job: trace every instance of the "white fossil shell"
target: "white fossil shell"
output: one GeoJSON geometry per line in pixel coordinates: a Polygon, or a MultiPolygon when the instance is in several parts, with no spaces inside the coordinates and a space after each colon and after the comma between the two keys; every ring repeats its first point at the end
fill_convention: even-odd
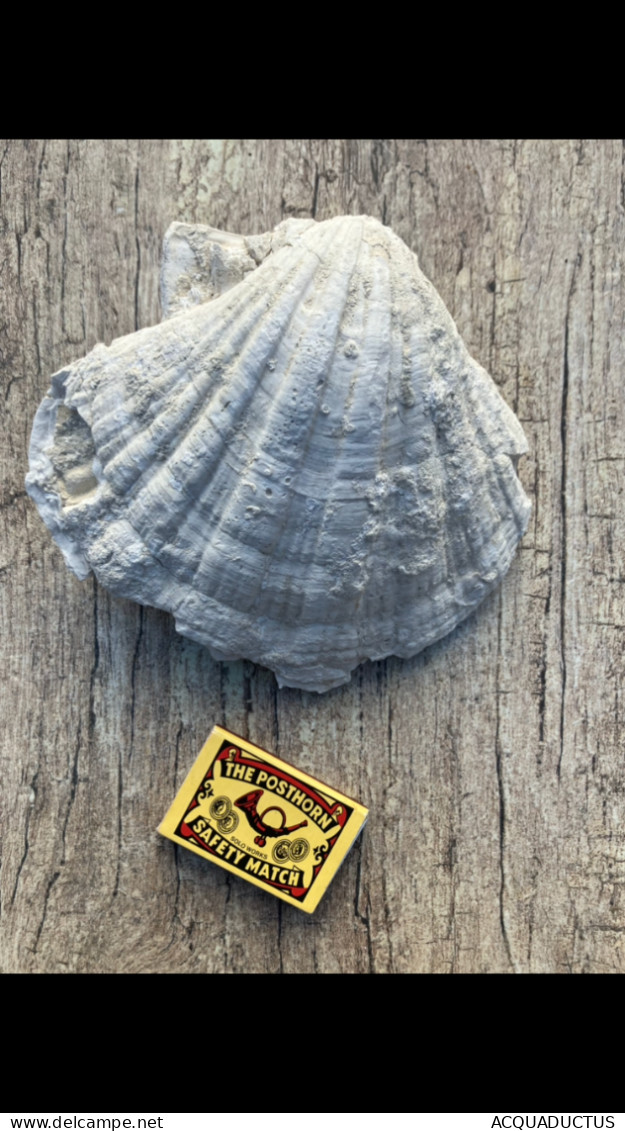
{"type": "Polygon", "coordinates": [[[249,658],[273,669],[280,684],[323,691],[347,681],[353,668],[366,658],[413,655],[454,628],[501,579],[527,526],[530,505],[516,477],[515,460],[528,449],[522,428],[483,368],[471,358],[438,294],[420,271],[416,257],[391,230],[368,216],[286,222],[268,235],[248,239],[176,225],[169,231],[163,277],[166,308],[177,312],[160,324],[101,346],[56,374],[34,421],[27,488],[72,569],[83,579],[91,572],[113,593],[173,612],[178,631],[206,645],[217,659],[249,658]]]}

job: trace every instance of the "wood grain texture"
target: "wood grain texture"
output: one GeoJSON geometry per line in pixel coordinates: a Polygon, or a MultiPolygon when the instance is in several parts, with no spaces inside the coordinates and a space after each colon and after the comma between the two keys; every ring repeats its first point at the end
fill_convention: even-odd
{"type": "Polygon", "coordinates": [[[1,968],[4,972],[240,972],[325,973],[623,972],[625,964],[625,777],[621,726],[624,668],[623,472],[625,460],[623,378],[625,188],[622,142],[329,141],[0,141],[0,369],[3,396],[0,515],[2,775],[1,968]],[[457,322],[470,352],[488,369],[525,427],[531,451],[518,470],[534,506],[529,530],[502,586],[452,635],[412,660],[363,664],[347,686],[321,696],[277,687],[272,674],[247,662],[221,664],[175,632],[169,615],[111,597],[91,580],[81,583],[69,572],[23,488],[31,420],[55,370],[102,342],[159,320],[158,271],[162,234],[173,219],[202,222],[246,234],[268,230],[288,215],[318,218],[365,211],[388,224],[411,246],[457,322]],[[371,807],[370,821],[313,918],[309,918],[169,843],[154,832],[206,736],[217,722],[324,778],[371,807]]]}

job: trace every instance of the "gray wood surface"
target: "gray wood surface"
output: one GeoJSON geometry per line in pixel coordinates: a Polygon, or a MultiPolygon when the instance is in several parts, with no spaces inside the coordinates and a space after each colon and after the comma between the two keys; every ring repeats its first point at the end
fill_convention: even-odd
{"type": "Polygon", "coordinates": [[[1,969],[5,972],[516,972],[609,973],[623,970],[625,933],[623,650],[625,575],[622,560],[624,435],[623,265],[625,189],[622,142],[230,141],[79,141],[0,141],[0,371],[2,385],[0,530],[2,780],[1,969]],[[416,658],[365,664],[347,686],[321,696],[277,688],[272,674],[247,662],[221,664],[175,632],[169,615],[111,597],[91,580],[81,583],[69,572],[23,488],[32,416],[56,369],[102,342],[159,320],[158,263],[163,233],[172,219],[198,221],[246,234],[268,230],[286,216],[325,217],[367,211],[391,226],[413,248],[455,319],[472,354],[487,368],[524,424],[531,450],[518,469],[534,505],[530,527],[504,584],[454,633],[416,658]],[[313,918],[303,915],[159,837],[155,830],[214,723],[219,723],[319,775],[372,808],[369,823],[313,918]]]}

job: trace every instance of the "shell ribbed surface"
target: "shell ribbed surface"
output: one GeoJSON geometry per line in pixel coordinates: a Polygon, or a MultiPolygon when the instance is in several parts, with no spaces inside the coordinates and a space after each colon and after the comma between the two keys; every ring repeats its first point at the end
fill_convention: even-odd
{"type": "Polygon", "coordinates": [[[27,486],[71,567],[83,578],[91,571],[111,592],[173,612],[178,630],[207,646],[218,659],[248,658],[274,669],[280,684],[322,691],[345,682],[360,661],[394,654],[408,658],[453,629],[501,579],[527,526],[530,506],[515,473],[515,459],[527,450],[524,432],[485,371],[470,357],[443,302],[421,272],[415,256],[392,231],[370,217],[343,217],[324,222],[288,221],[265,239],[268,252],[262,262],[222,295],[176,314],[163,323],[104,345],[57,373],[34,421],[27,486]]]}

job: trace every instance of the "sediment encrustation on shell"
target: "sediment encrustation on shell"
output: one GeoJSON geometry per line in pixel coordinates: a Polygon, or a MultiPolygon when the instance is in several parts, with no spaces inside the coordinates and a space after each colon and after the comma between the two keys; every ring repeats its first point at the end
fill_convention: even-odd
{"type": "Polygon", "coordinates": [[[390,655],[410,657],[457,626],[501,579],[527,526],[530,506],[516,475],[516,458],[528,449],[521,426],[482,367],[470,357],[440,297],[420,271],[416,257],[391,230],[368,216],[286,222],[265,236],[245,237],[174,224],[166,237],[162,285],[166,321],[103,346],[57,372],[34,420],[27,487],[71,568],[83,579],[91,572],[110,591],[172,612],[178,631],[206,645],[217,659],[247,658],[273,668],[280,684],[322,691],[346,682],[357,663],[390,655]]]}

